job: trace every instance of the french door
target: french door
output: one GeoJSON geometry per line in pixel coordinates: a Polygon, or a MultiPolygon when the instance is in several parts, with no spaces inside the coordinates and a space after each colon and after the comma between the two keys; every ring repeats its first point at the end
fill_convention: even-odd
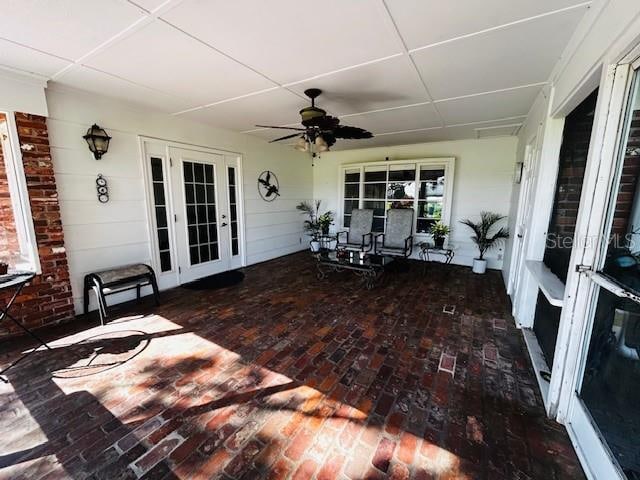
{"type": "Polygon", "coordinates": [[[561,412],[588,475],[592,478],[636,480],[640,477],[640,84],[638,72],[629,63],[611,68],[606,80],[609,94],[600,122],[595,131],[597,146],[585,185],[585,191],[591,198],[581,204],[581,218],[576,237],[584,241],[573,259],[577,272],[570,273],[568,297],[573,302],[565,308],[572,308],[572,326],[565,336],[568,362],[575,357],[575,367],[565,367],[568,374],[568,392],[561,401],[561,412]]]}
{"type": "Polygon", "coordinates": [[[171,179],[174,203],[177,259],[179,264],[179,279],[181,284],[230,269],[231,265],[231,246],[227,176],[224,155],[179,148],[169,147],[169,153],[173,167],[171,179]]]}

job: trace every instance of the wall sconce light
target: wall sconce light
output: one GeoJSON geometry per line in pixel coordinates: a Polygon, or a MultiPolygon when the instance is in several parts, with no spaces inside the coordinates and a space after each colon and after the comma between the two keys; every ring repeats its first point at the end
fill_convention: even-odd
{"type": "Polygon", "coordinates": [[[87,143],[96,160],[100,160],[103,154],[107,153],[111,137],[107,134],[105,130],[100,127],[96,124],[94,124],[88,129],[87,134],[83,136],[87,143]]]}

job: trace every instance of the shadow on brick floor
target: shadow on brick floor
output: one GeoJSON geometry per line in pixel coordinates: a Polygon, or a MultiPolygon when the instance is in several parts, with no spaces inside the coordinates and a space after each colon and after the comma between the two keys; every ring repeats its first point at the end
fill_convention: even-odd
{"type": "MultiPolygon", "coordinates": [[[[499,272],[478,278],[462,267],[434,265],[424,274],[420,265],[391,274],[380,288],[364,291],[348,271],[318,282],[311,257],[301,253],[250,267],[242,284],[218,291],[191,291],[179,288],[162,293],[162,306],[129,304],[120,309],[119,318],[105,326],[88,327],[87,318],[52,331],[54,352],[41,351],[11,372],[11,385],[1,387],[0,424],[12,434],[1,440],[0,477],[23,478],[319,478],[415,478],[560,479],[584,477],[563,427],[546,418],[520,334],[514,326],[499,272]]],[[[3,364],[17,348],[4,344],[3,364]]]]}

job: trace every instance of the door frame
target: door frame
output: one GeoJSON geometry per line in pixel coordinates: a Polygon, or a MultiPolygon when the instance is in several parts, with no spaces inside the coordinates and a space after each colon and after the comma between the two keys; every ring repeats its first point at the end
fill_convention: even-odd
{"type": "Polygon", "coordinates": [[[620,152],[626,142],[624,125],[634,69],[639,67],[640,46],[627,49],[628,53],[619,62],[605,65],[602,71],[599,92],[582,196],[578,213],[575,238],[580,243],[574,246],[566,285],[564,306],[561,316],[554,362],[554,371],[559,373],[552,376],[549,395],[558,420],[565,425],[586,473],[589,478],[602,478],[621,479],[625,478],[607,445],[577,393],[581,383],[589,347],[597,288],[589,278],[591,270],[597,268],[605,254],[606,246],[602,239],[609,216],[609,201],[617,184],[612,176],[618,163],[620,152]]]}
{"type": "MultiPolygon", "coordinates": [[[[236,186],[238,229],[239,261],[231,261],[231,269],[240,268],[246,266],[246,234],[245,203],[243,173],[243,155],[238,152],[149,136],[138,135],[139,148],[140,152],[139,159],[142,169],[145,198],[145,205],[150,263],[156,274],[160,290],[172,288],[180,285],[180,276],[178,270],[177,234],[174,220],[176,214],[174,194],[171,187],[174,175],[178,175],[176,168],[172,168],[169,150],[171,147],[225,156],[225,176],[227,166],[236,166],[236,186]],[[170,240],[171,264],[171,271],[161,272],[158,245],[156,234],[156,222],[149,160],[151,156],[162,158],[164,175],[164,184],[170,240]]],[[[227,187],[225,193],[228,201],[229,191],[227,187]]],[[[230,235],[231,229],[228,229],[230,235]]]]}
{"type": "MultiPolygon", "coordinates": [[[[507,294],[513,297],[517,296],[518,288],[522,281],[522,267],[526,258],[525,251],[525,247],[527,240],[524,235],[520,235],[519,227],[526,222],[527,218],[528,208],[531,204],[535,193],[535,182],[537,175],[537,170],[539,157],[538,136],[540,128],[538,128],[538,132],[530,136],[525,148],[518,202],[518,208],[515,222],[516,236],[514,240],[513,250],[514,254],[511,259],[510,272],[513,272],[509,279],[509,284],[507,290],[507,294]]],[[[512,311],[515,317],[516,306],[516,302],[513,302],[512,311]]]]}

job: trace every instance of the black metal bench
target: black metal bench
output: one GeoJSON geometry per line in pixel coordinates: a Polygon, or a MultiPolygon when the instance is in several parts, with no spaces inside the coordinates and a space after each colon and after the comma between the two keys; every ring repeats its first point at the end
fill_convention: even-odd
{"type": "Polygon", "coordinates": [[[141,288],[149,285],[152,287],[155,300],[157,305],[159,305],[159,295],[155,273],[151,267],[145,264],[131,264],[88,274],[84,278],[84,313],[87,314],[89,307],[89,294],[90,290],[94,291],[96,295],[101,323],[104,325],[104,321],[108,317],[106,296],[136,288],[137,294],[137,299],[140,300],[141,288]]]}

